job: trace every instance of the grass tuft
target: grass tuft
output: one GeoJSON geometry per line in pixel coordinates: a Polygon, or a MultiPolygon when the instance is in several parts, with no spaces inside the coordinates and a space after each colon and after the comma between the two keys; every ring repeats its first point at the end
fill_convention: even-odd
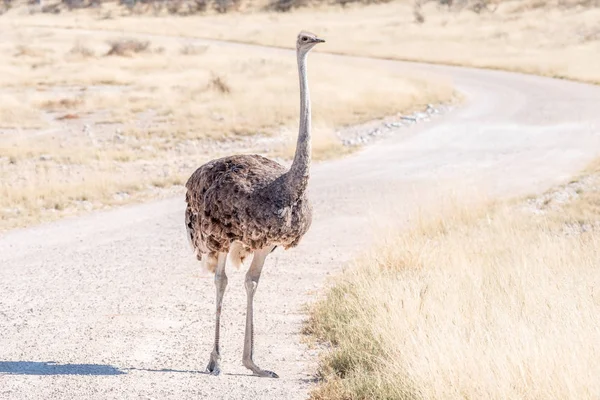
{"type": "Polygon", "coordinates": [[[106,55],[109,56],[130,56],[134,54],[148,51],[151,42],[135,39],[119,39],[115,40],[109,41],[110,48],[106,55]]]}
{"type": "Polygon", "coordinates": [[[94,50],[86,46],[82,43],[78,41],[75,44],[69,51],[69,54],[82,57],[85,58],[93,57],[96,55],[95,54],[94,50]]]}
{"type": "Polygon", "coordinates": [[[75,98],[65,98],[51,99],[43,101],[39,106],[40,108],[53,111],[58,110],[73,109],[78,107],[82,104],[84,100],[80,96],[75,98]]]}
{"type": "Polygon", "coordinates": [[[180,54],[185,55],[195,55],[193,56],[201,55],[207,52],[210,46],[204,45],[185,44],[182,48],[181,47],[180,54]]]}
{"type": "Polygon", "coordinates": [[[210,79],[209,84],[209,89],[211,89],[219,93],[224,94],[228,94],[231,92],[231,88],[224,78],[220,76],[213,73],[210,79]]]}

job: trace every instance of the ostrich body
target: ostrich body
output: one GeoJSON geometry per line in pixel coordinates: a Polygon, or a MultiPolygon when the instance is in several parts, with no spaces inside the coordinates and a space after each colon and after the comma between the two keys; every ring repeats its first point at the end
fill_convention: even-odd
{"type": "Polygon", "coordinates": [[[216,299],[216,318],[214,347],[206,370],[215,376],[220,373],[220,351],[219,340],[221,305],[227,282],[225,267],[228,253],[233,263],[240,264],[246,256],[253,253],[252,261],[245,278],[245,286],[247,294],[247,308],[243,364],[257,376],[278,377],[276,373],[259,368],[253,361],[253,299],[266,257],[278,246],[286,248],[295,247],[310,227],[312,216],[312,210],[306,194],[311,157],[311,112],[306,70],[307,53],[317,44],[325,41],[310,33],[301,31],[297,39],[297,55],[301,94],[300,125],[296,150],[292,166],[288,169],[273,161],[258,155],[236,155],[213,160],[197,169],[187,181],[185,221],[189,240],[197,256],[207,269],[215,273],[216,299]]]}

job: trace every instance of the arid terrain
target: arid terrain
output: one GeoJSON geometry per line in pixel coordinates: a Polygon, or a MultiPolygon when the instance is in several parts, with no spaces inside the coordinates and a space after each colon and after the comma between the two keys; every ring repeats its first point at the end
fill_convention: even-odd
{"type": "Polygon", "coordinates": [[[0,149],[1,195],[0,286],[0,399],[66,398],[369,399],[541,398],[592,399],[598,397],[599,285],[600,168],[600,90],[597,71],[600,38],[594,36],[597,9],[583,6],[535,6],[530,2],[502,2],[494,12],[449,11],[428,2],[418,10],[425,21],[417,22],[413,4],[394,2],[379,5],[306,7],[284,13],[249,10],[231,14],[181,17],[106,6],[51,15],[13,9],[1,16],[3,59],[0,149]],[[288,49],[300,27],[322,33],[328,44],[310,58],[309,74],[314,101],[316,135],[310,191],[315,207],[314,225],[298,248],[270,255],[256,297],[256,361],[281,375],[280,380],[253,378],[240,363],[245,313],[244,271],[231,271],[222,316],[223,375],[217,378],[204,374],[213,338],[214,287],[211,276],[201,268],[186,244],[181,183],[203,160],[232,152],[256,152],[287,162],[292,154],[298,100],[294,53],[288,49]],[[532,73],[587,82],[580,83],[500,71],[396,61],[404,58],[532,73]],[[116,205],[121,207],[21,229],[10,229],[116,205]]]}
{"type": "MultiPolygon", "coordinates": [[[[434,2],[416,3],[400,1],[385,4],[306,7],[287,12],[260,11],[265,4],[259,2],[236,13],[179,16],[143,6],[130,9],[107,1],[101,7],[67,11],[58,14],[40,13],[36,6],[13,7],[0,18],[2,59],[0,106],[0,172],[3,184],[0,205],[0,231],[97,209],[173,195],[194,166],[219,155],[235,152],[260,152],[284,161],[292,154],[298,103],[296,97],[282,94],[297,93],[294,60],[275,52],[259,55],[241,47],[218,47],[218,42],[198,38],[234,41],[290,48],[297,31],[309,27],[329,40],[325,52],[511,70],[596,83],[600,82],[600,60],[599,9],[582,2],[544,3],[511,1],[494,3],[478,13],[469,8],[439,6],[434,2]]],[[[354,63],[339,65],[326,59],[312,64],[311,76],[321,90],[315,94],[315,159],[338,157],[356,149],[344,135],[354,124],[426,110],[426,105],[452,104],[460,100],[450,81],[416,72],[400,76],[385,68],[363,80],[366,71],[354,63]]]]}
{"type": "MultiPolygon", "coordinates": [[[[210,159],[234,152],[259,152],[284,161],[293,155],[298,107],[295,59],[277,54],[258,54],[250,49],[219,47],[203,41],[183,38],[135,36],[90,31],[80,32],[20,26],[14,24],[0,40],[2,64],[0,110],[0,231],[95,209],[174,194],[195,168],[210,159]]],[[[343,145],[347,127],[385,117],[408,115],[415,111],[426,111],[428,104],[440,105],[455,102],[451,82],[418,74],[400,75],[392,71],[383,72],[374,80],[354,81],[364,70],[350,63],[341,67],[325,60],[316,62],[310,74],[321,90],[315,94],[315,160],[340,156],[353,151],[353,147],[343,145]]]]}
{"type": "Polygon", "coordinates": [[[600,18],[600,5],[594,0],[571,0],[549,1],[527,0],[501,1],[480,1],[492,5],[478,13],[468,8],[440,6],[436,1],[423,1],[417,2],[401,0],[380,4],[349,4],[344,7],[334,6],[306,7],[288,13],[257,11],[258,6],[243,13],[230,13],[222,15],[191,15],[184,18],[175,15],[133,11],[108,5],[93,11],[86,10],[58,16],[44,14],[24,15],[16,12],[10,14],[15,24],[93,29],[121,32],[142,32],[187,37],[208,38],[289,48],[294,46],[288,39],[302,29],[308,28],[328,38],[329,47],[318,51],[383,58],[420,61],[508,70],[600,84],[600,28],[597,22],[600,18]],[[415,3],[423,3],[417,10],[423,19],[422,23],[417,22],[415,3]]]}

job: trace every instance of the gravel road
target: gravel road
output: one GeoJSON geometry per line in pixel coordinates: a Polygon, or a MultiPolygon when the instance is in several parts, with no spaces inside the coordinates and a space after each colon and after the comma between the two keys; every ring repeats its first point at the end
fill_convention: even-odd
{"type": "MultiPolygon", "coordinates": [[[[306,399],[313,383],[318,353],[306,347],[299,332],[305,316],[302,306],[314,300],[330,275],[338,271],[349,258],[370,244],[377,234],[379,215],[391,211],[400,226],[412,214],[459,192],[499,198],[539,191],[566,179],[600,153],[600,87],[503,72],[428,65],[321,54],[312,54],[311,65],[328,56],[346,62],[366,64],[372,73],[387,68],[448,76],[467,97],[465,105],[433,122],[416,125],[400,135],[392,135],[350,157],[314,166],[310,189],[315,207],[314,225],[298,248],[285,252],[278,250],[268,259],[255,300],[256,336],[256,362],[263,368],[275,370],[281,379],[254,378],[241,364],[245,302],[243,271],[232,272],[225,297],[222,321],[223,375],[215,377],[204,374],[213,339],[214,286],[211,277],[202,271],[187,246],[183,222],[184,194],[171,199],[99,213],[5,234],[0,239],[0,399],[306,399]]],[[[292,52],[254,46],[257,51],[292,52]]],[[[212,45],[229,45],[209,40],[212,45]]]]}

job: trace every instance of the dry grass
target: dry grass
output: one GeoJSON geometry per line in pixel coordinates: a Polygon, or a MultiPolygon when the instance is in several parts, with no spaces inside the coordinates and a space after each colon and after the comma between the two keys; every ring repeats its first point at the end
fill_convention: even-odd
{"type": "Polygon", "coordinates": [[[122,39],[113,40],[109,41],[110,48],[106,54],[108,56],[130,56],[139,53],[147,51],[150,45],[150,42],[141,40],[133,39],[128,39],[120,38],[122,39]]]}
{"type": "Polygon", "coordinates": [[[70,55],[79,56],[85,58],[92,57],[96,56],[94,50],[89,48],[84,44],[80,42],[76,42],[69,52],[70,55]]]}
{"type": "MultiPolygon", "coordinates": [[[[315,127],[313,129],[311,146],[312,146],[313,161],[321,161],[339,157],[339,156],[349,154],[358,148],[354,147],[344,146],[331,128],[315,127]]],[[[278,148],[274,154],[279,157],[285,159],[293,159],[296,147],[296,137],[291,132],[287,132],[285,137],[288,137],[285,144],[278,148]]]]}
{"type": "Polygon", "coordinates": [[[83,97],[65,97],[63,98],[56,98],[46,99],[39,104],[38,107],[47,110],[53,111],[67,109],[75,109],[79,107],[83,102],[83,97]]]}
{"type": "Polygon", "coordinates": [[[156,19],[114,14],[114,18],[105,21],[88,12],[79,13],[77,22],[70,18],[38,16],[25,19],[24,23],[51,24],[108,30],[145,32],[169,35],[199,36],[286,47],[294,46],[289,39],[301,29],[310,29],[327,38],[329,44],[320,50],[396,59],[415,60],[511,70],[596,83],[600,83],[600,30],[597,23],[600,18],[600,9],[582,2],[578,7],[561,2],[517,1],[502,1],[495,12],[476,13],[468,10],[450,12],[432,2],[422,5],[419,12],[424,19],[423,23],[414,23],[414,1],[402,0],[388,3],[365,6],[351,5],[342,8],[334,7],[307,8],[288,13],[269,12],[186,17],[164,16],[158,24],[156,19]]]}
{"type": "MultiPolygon", "coordinates": [[[[297,71],[294,57],[274,55],[264,56],[245,50],[199,46],[189,41],[183,51],[180,39],[149,39],[129,34],[126,38],[110,33],[76,33],[25,27],[16,23],[0,40],[0,179],[0,230],[130,201],[137,201],[159,195],[159,188],[168,194],[173,183],[179,183],[205,160],[235,152],[268,154],[287,161],[293,153],[288,148],[296,133],[299,103],[297,71]]],[[[382,73],[375,82],[355,82],[355,77],[365,71],[360,65],[336,65],[317,56],[311,59],[310,73],[315,114],[315,126],[328,126],[335,130],[347,125],[418,108],[425,104],[448,101],[454,95],[450,83],[430,82],[420,76],[404,76],[391,72],[382,73]]],[[[315,134],[314,158],[319,160],[348,152],[334,134],[326,137],[315,134]]]]}
{"type": "Polygon", "coordinates": [[[184,55],[200,55],[204,53],[210,48],[206,45],[197,45],[190,43],[188,43],[181,48],[180,52],[184,55]]]}
{"type": "MultiPolygon", "coordinates": [[[[298,103],[295,59],[287,56],[260,56],[248,50],[203,48],[199,51],[185,50],[183,56],[176,40],[156,40],[156,46],[165,49],[163,54],[149,53],[139,54],[135,57],[91,57],[90,54],[134,54],[141,48],[148,49],[148,41],[138,39],[107,39],[110,35],[94,34],[80,38],[67,32],[58,32],[41,42],[45,46],[31,52],[37,55],[31,60],[5,52],[1,57],[5,70],[0,79],[0,86],[20,92],[29,87],[34,102],[23,101],[32,109],[39,107],[45,109],[73,96],[56,86],[64,86],[77,93],[78,104],[62,104],[75,114],[106,111],[118,116],[113,122],[133,119],[141,111],[150,111],[164,118],[165,133],[197,138],[276,132],[280,126],[292,126],[296,123],[298,103]],[[75,53],[85,57],[73,57],[75,53]]],[[[332,62],[312,59],[310,72],[316,113],[314,122],[338,127],[413,109],[429,102],[448,101],[454,93],[448,83],[432,85],[421,77],[409,77],[390,72],[381,73],[378,80],[358,81],[354,78],[363,74],[364,68],[354,65],[336,65],[332,62]]],[[[45,31],[25,28],[14,38],[6,38],[0,45],[2,49],[14,47],[13,42],[34,40],[45,31]]],[[[29,117],[20,121],[15,117],[11,125],[27,124],[29,117]]]]}
{"type": "Polygon", "coordinates": [[[0,94],[0,104],[3,104],[0,108],[0,129],[13,128],[44,128],[47,124],[43,119],[43,117],[35,107],[22,100],[24,96],[18,95],[14,95],[0,94]]]}
{"type": "Polygon", "coordinates": [[[420,221],[412,231],[391,236],[345,271],[313,310],[306,330],[334,346],[322,357],[320,370],[324,381],[313,394],[313,399],[537,399],[541,398],[594,399],[599,394],[600,354],[600,269],[600,163],[576,180],[530,201],[450,212],[433,222],[420,221]],[[574,188],[577,182],[586,184],[574,188]]]}

